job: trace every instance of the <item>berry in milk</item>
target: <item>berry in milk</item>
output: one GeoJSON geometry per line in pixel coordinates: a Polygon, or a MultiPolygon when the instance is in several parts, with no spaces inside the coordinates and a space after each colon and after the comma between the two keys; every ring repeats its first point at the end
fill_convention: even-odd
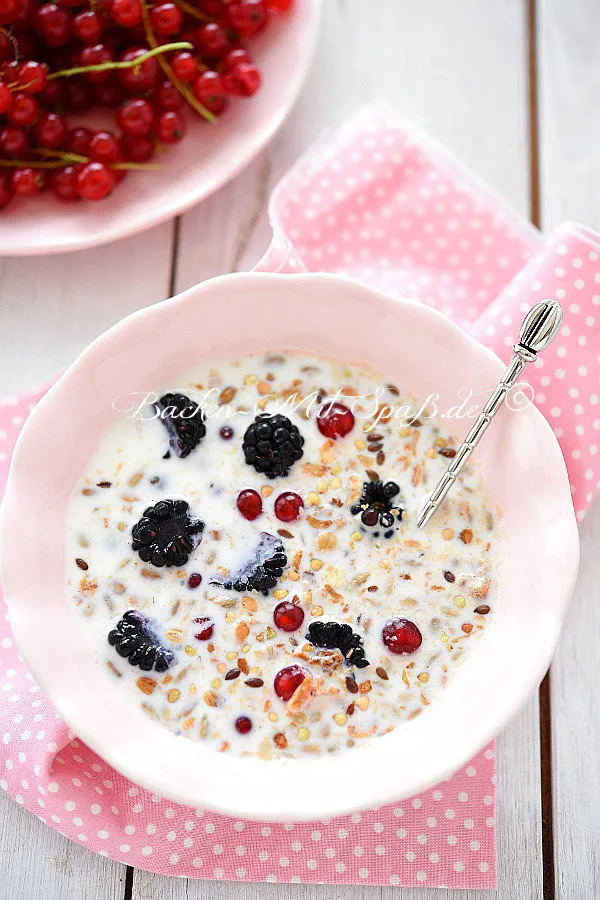
{"type": "Polygon", "coordinates": [[[453,492],[424,533],[413,524],[423,501],[455,452],[453,439],[435,418],[403,419],[396,414],[410,399],[369,369],[293,352],[202,364],[182,379],[177,390],[156,395],[133,420],[124,416],[105,437],[70,498],[67,550],[69,595],[99,661],[149,716],[175,732],[224,752],[272,758],[336,752],[357,746],[424,713],[484,629],[490,612],[496,556],[496,528],[487,495],[470,468],[462,473],[453,492]]]}

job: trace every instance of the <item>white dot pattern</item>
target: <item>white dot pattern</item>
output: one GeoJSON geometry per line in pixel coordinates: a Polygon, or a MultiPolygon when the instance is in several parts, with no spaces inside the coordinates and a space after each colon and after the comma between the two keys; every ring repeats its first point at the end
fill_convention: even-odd
{"type": "MultiPolygon", "coordinates": [[[[323,270],[344,274],[393,294],[410,297],[438,308],[505,357],[523,314],[540,295],[562,298],[568,313],[560,336],[530,377],[538,403],[562,441],[579,518],[600,487],[599,346],[600,267],[597,236],[571,225],[557,230],[544,244],[536,231],[473,179],[431,140],[410,127],[400,129],[382,110],[367,110],[300,161],[277,188],[270,204],[276,238],[258,269],[293,273],[323,270]]],[[[272,825],[237,820],[169,803],[133,785],[108,766],[70,732],[34,683],[15,650],[0,596],[0,689],[8,701],[0,705],[0,786],[18,802],[71,839],[120,862],[171,875],[236,881],[349,883],[482,889],[495,887],[495,749],[493,743],[444,784],[402,803],[321,823],[272,825]]],[[[41,394],[5,402],[0,408],[0,488],[4,485],[11,451],[24,419],[41,394]]]]}

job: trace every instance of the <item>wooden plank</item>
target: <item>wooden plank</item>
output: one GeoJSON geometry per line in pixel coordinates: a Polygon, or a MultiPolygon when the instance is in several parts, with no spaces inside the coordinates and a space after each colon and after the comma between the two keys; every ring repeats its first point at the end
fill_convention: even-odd
{"type": "MultiPolygon", "coordinates": [[[[552,751],[556,897],[562,900],[597,897],[600,874],[600,821],[600,789],[597,776],[597,750],[600,739],[600,710],[594,694],[600,660],[598,637],[600,630],[600,583],[597,551],[600,539],[600,506],[596,502],[581,527],[582,557],[579,581],[567,622],[551,671],[552,751]]],[[[541,205],[542,223],[545,231],[570,218],[600,230],[600,117],[598,113],[598,87],[600,83],[600,59],[597,48],[600,37],[600,8],[594,0],[574,0],[566,5],[559,0],[538,0],[538,47],[541,205]]]]}
{"type": "MultiPolygon", "coordinates": [[[[271,239],[265,209],[270,189],[295,160],[323,130],[340,123],[364,103],[384,99],[405,118],[416,122],[442,141],[525,214],[529,207],[526,23],[520,0],[464,0],[451,4],[438,0],[419,5],[407,0],[378,0],[376,28],[370,17],[371,7],[355,0],[325,0],[322,38],[311,75],[298,105],[271,147],[231,184],[182,218],[177,269],[177,290],[218,274],[250,268],[260,257],[271,239]]],[[[499,888],[492,892],[336,886],[245,884],[175,880],[135,870],[132,900],[233,900],[242,893],[245,900],[407,900],[504,900],[508,897],[539,900],[542,885],[538,703],[536,697],[499,738],[498,809],[499,888]]]]}
{"type": "MultiPolygon", "coordinates": [[[[0,260],[0,395],[17,394],[51,381],[98,334],[129,312],[168,296],[172,225],[165,225],[131,239],[89,252],[41,258],[0,260]]],[[[97,900],[122,900],[126,868],[91,852],[64,838],[0,792],[0,869],[2,873],[0,896],[5,900],[97,900]]]]}
{"type": "Polygon", "coordinates": [[[569,4],[557,0],[538,0],[538,53],[540,116],[541,195],[542,223],[545,231],[567,219],[578,220],[592,227],[600,228],[600,115],[598,111],[598,92],[600,84],[600,55],[597,50],[600,39],[600,5],[594,0],[569,0],[569,4]]]}
{"type": "Polygon", "coordinates": [[[17,804],[2,791],[0,797],[0,864],[2,868],[2,886],[0,892],[2,900],[93,900],[120,900],[124,895],[124,885],[126,868],[87,850],[56,832],[17,804]]]}

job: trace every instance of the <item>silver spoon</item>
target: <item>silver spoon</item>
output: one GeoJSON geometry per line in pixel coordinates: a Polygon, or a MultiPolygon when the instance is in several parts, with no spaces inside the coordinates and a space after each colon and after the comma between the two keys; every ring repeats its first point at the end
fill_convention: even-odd
{"type": "Polygon", "coordinates": [[[456,453],[446,471],[424,504],[417,520],[417,525],[420,529],[429,521],[444,500],[462,469],[504,401],[508,392],[514,385],[527,364],[535,361],[537,354],[547,348],[558,333],[562,322],[563,312],[559,302],[553,299],[548,299],[537,302],[526,316],[520,329],[519,340],[513,347],[514,355],[497,387],[456,453]]]}

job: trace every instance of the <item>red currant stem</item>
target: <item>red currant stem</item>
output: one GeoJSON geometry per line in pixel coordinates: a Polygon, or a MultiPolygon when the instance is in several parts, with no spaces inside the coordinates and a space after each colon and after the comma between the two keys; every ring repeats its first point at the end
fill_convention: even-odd
{"type": "Polygon", "coordinates": [[[138,67],[147,60],[162,53],[179,50],[188,50],[193,49],[193,45],[188,42],[182,41],[159,45],[155,45],[152,49],[141,55],[131,60],[124,61],[108,62],[86,66],[81,66],[68,69],[59,70],[48,75],[48,80],[91,72],[100,72],[104,71],[125,69],[138,67]]]}
{"type": "MultiPolygon", "coordinates": [[[[169,63],[162,56],[158,56],[158,62],[163,71],[182,96],[188,103],[194,109],[206,120],[210,122],[214,122],[218,119],[207,108],[203,106],[180,80],[176,75],[169,63]]],[[[141,0],[142,18],[147,41],[152,48],[156,48],[158,44],[151,25],[147,4],[145,0],[141,0]]],[[[135,60],[139,65],[140,56],[135,60]]],[[[186,49],[189,49],[191,45],[187,45],[186,49]]]]}
{"type": "MultiPolygon", "coordinates": [[[[0,167],[19,168],[23,167],[37,169],[52,169],[61,168],[67,164],[71,163],[84,164],[91,161],[89,158],[73,154],[66,153],[59,158],[50,160],[36,160],[0,159],[0,167]]],[[[118,170],[135,170],[160,171],[161,167],[155,164],[128,162],[120,162],[122,163],[106,164],[108,168],[118,170]]]]}
{"type": "Polygon", "coordinates": [[[7,37],[10,41],[12,43],[15,56],[15,60],[19,61],[20,57],[20,50],[18,42],[14,35],[8,30],[4,28],[0,28],[0,33],[7,37]]]}
{"type": "Polygon", "coordinates": [[[60,168],[65,165],[65,160],[47,160],[49,161],[31,160],[5,159],[0,159],[0,167],[19,168],[24,167],[38,169],[45,169],[60,168]]]}
{"type": "Polygon", "coordinates": [[[133,170],[156,171],[160,171],[161,167],[160,165],[148,163],[124,162],[119,162],[121,163],[108,164],[108,168],[116,170],[133,170]]]}
{"type": "Polygon", "coordinates": [[[184,0],[174,0],[175,4],[182,10],[191,16],[205,23],[211,23],[213,20],[209,17],[188,3],[184,0]]]}
{"type": "Polygon", "coordinates": [[[52,150],[48,148],[29,148],[31,153],[52,159],[62,160],[63,163],[83,164],[89,162],[89,158],[79,154],[57,150],[52,150]]]}

